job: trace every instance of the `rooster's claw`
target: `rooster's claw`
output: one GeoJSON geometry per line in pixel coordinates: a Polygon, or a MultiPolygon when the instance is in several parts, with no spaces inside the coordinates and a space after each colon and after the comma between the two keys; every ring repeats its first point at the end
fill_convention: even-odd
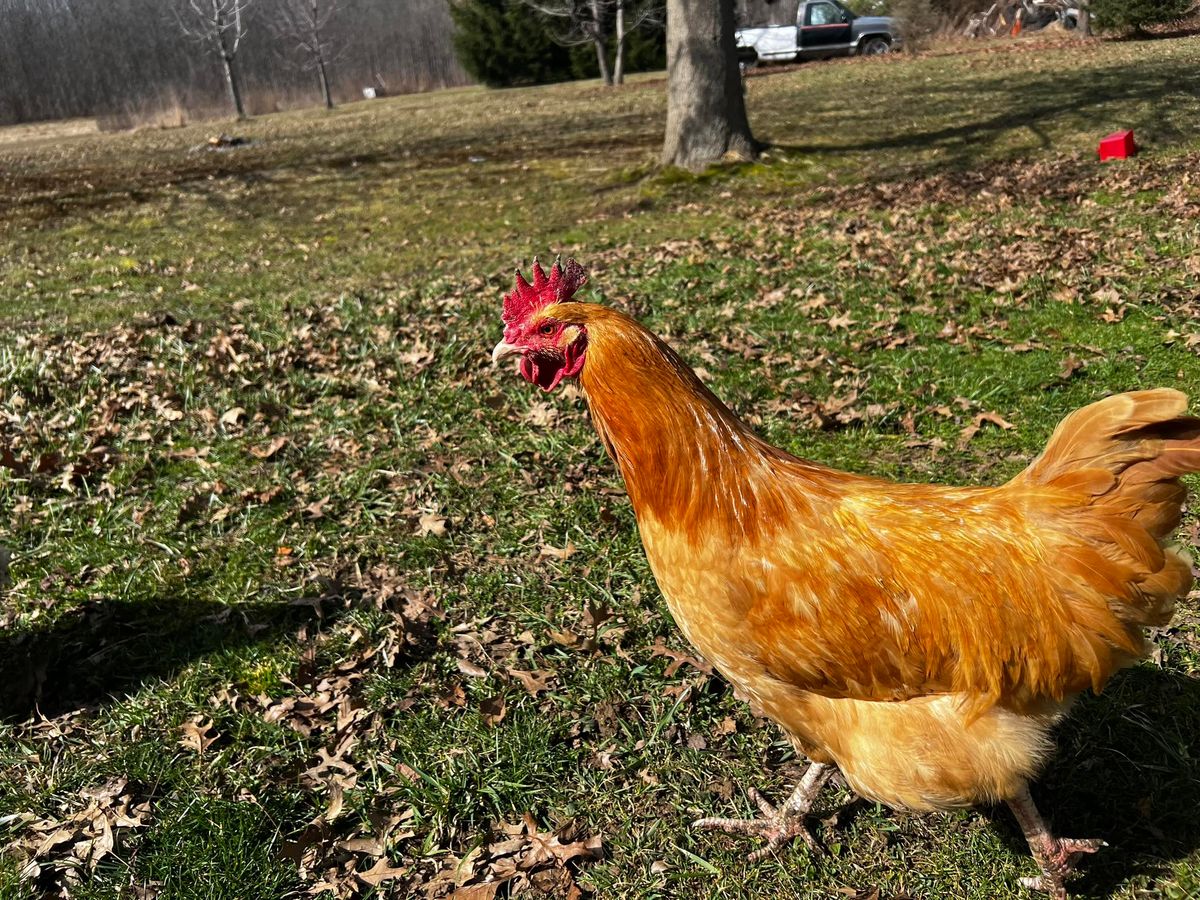
{"type": "Polygon", "coordinates": [[[802,838],[811,851],[818,855],[824,855],[825,851],[811,834],[806,824],[806,816],[779,810],[762,796],[757,790],[750,788],[749,794],[764,815],[761,819],[743,819],[711,817],[698,819],[691,824],[695,828],[716,830],[762,837],[767,841],[767,845],[747,855],[750,862],[756,862],[771,854],[796,837],[802,838]]]}

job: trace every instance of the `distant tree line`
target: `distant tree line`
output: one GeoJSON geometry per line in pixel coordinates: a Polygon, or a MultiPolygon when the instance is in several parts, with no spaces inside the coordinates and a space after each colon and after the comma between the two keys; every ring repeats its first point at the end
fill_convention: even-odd
{"type": "Polygon", "coordinates": [[[625,72],[663,69],[665,65],[665,0],[453,0],[449,9],[455,25],[454,44],[462,65],[475,78],[488,86],[501,87],[599,77],[607,84],[620,83],[625,72]]]}
{"type": "MultiPolygon", "coordinates": [[[[360,97],[367,86],[381,93],[399,93],[468,83],[470,77],[456,59],[452,43],[453,29],[446,0],[141,0],[0,0],[0,124],[94,115],[117,126],[139,122],[180,123],[195,116],[232,112],[226,64],[203,32],[203,15],[236,14],[241,35],[230,67],[241,103],[249,114],[360,97]]],[[[232,40],[232,24],[221,39],[232,40]]]]}

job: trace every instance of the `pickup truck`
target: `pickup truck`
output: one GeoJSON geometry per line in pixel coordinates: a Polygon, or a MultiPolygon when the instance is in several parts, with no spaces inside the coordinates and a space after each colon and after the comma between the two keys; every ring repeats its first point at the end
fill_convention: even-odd
{"type": "Polygon", "coordinates": [[[740,27],[736,31],[739,61],[743,68],[770,61],[793,61],[856,54],[869,55],[882,54],[900,48],[901,36],[896,20],[889,17],[858,16],[835,0],[803,0],[799,5],[793,24],[740,27]]]}

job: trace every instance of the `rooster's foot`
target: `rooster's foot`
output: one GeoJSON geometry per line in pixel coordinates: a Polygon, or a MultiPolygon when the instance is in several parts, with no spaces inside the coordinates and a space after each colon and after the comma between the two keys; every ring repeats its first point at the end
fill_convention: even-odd
{"type": "Polygon", "coordinates": [[[823,852],[807,827],[804,813],[789,814],[786,810],[779,810],[771,804],[756,790],[751,787],[749,794],[763,812],[763,818],[753,819],[720,818],[714,817],[700,819],[693,822],[693,828],[710,829],[762,837],[768,842],[765,846],[749,854],[748,859],[752,862],[762,859],[797,837],[801,837],[811,850],[818,854],[823,852]]]}
{"type": "Polygon", "coordinates": [[[1077,862],[1083,855],[1093,853],[1107,845],[1104,841],[1095,839],[1061,839],[1050,837],[1034,855],[1042,870],[1041,876],[1022,878],[1021,883],[1029,889],[1046,893],[1054,900],[1065,900],[1068,896],[1065,885],[1065,880],[1075,869],[1077,862]]]}
{"type": "Polygon", "coordinates": [[[1040,876],[1021,879],[1021,883],[1029,889],[1046,893],[1053,900],[1067,900],[1066,879],[1075,869],[1078,862],[1084,855],[1093,853],[1107,845],[1104,841],[1096,839],[1075,839],[1057,838],[1051,833],[1026,790],[1016,798],[1009,800],[1009,804],[1022,828],[1032,853],[1041,870],[1040,876]]]}
{"type": "Polygon", "coordinates": [[[779,809],[771,804],[753,787],[748,792],[763,814],[759,819],[703,818],[692,823],[695,828],[719,830],[762,837],[767,841],[767,845],[751,853],[748,858],[752,862],[762,859],[797,837],[802,838],[811,851],[820,855],[824,852],[808,829],[805,820],[821,787],[834,771],[832,764],[812,763],[792,795],[779,809]]]}

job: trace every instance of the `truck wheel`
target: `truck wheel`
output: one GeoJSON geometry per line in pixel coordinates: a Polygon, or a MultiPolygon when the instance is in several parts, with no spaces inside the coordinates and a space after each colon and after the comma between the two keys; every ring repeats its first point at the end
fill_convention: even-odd
{"type": "Polygon", "coordinates": [[[890,52],[891,46],[887,38],[879,36],[874,36],[866,39],[860,46],[860,54],[864,56],[875,55],[881,55],[890,52]]]}
{"type": "Polygon", "coordinates": [[[749,70],[755,68],[759,62],[758,53],[752,52],[748,54],[740,54],[738,59],[740,72],[744,74],[749,70]]]}

